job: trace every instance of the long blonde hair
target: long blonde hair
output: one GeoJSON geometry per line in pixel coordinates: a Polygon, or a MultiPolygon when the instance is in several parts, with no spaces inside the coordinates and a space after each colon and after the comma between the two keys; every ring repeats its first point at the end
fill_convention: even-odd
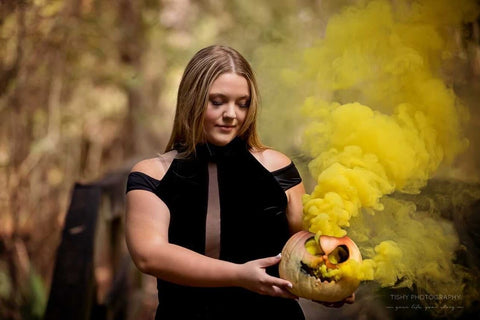
{"type": "Polygon", "coordinates": [[[182,77],[178,90],[176,110],[172,132],[165,150],[166,152],[175,149],[185,156],[195,153],[195,146],[199,143],[206,143],[204,128],[204,117],[208,101],[209,92],[213,82],[222,74],[232,72],[244,77],[247,81],[250,92],[250,102],[245,121],[239,131],[239,137],[246,142],[249,147],[262,149],[266,147],[260,141],[256,128],[256,124],[259,96],[257,85],[253,71],[247,60],[238,52],[232,48],[218,45],[214,45],[202,49],[195,54],[187,65],[182,77]]]}

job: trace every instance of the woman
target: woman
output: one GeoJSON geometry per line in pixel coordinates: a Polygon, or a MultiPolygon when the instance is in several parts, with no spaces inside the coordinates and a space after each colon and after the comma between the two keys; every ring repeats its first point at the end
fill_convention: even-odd
{"type": "Polygon", "coordinates": [[[159,301],[156,319],[254,319],[259,318],[304,319],[303,313],[294,296],[287,290],[292,284],[278,277],[278,264],[282,247],[291,235],[302,228],[302,207],[301,198],[305,191],[298,172],[290,159],[282,153],[265,147],[260,141],[256,129],[258,98],[257,86],[253,72],[248,62],[234,49],[222,46],[210,46],[197,52],[186,67],[178,91],[176,111],[172,133],[164,154],[158,157],[141,161],[132,168],[127,185],[126,235],[128,248],[137,267],[143,272],[157,277],[159,301]]]}

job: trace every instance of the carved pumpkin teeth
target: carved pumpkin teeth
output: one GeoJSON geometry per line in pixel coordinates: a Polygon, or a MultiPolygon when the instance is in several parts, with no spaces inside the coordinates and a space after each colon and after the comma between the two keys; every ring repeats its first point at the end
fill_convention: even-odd
{"type": "Polygon", "coordinates": [[[334,264],[332,264],[328,259],[325,263],[327,267],[327,268],[332,269],[336,268],[338,267],[334,264]]]}
{"type": "Polygon", "coordinates": [[[322,283],[329,282],[333,281],[332,280],[332,279],[323,276],[319,266],[314,267],[307,264],[302,261],[300,261],[300,270],[308,275],[308,276],[313,278],[317,280],[322,283]]]}

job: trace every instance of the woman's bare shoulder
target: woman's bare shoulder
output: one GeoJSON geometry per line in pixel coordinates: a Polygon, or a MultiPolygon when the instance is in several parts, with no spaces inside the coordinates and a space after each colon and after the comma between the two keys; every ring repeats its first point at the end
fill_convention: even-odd
{"type": "Polygon", "coordinates": [[[251,150],[252,155],[269,171],[272,172],[283,168],[287,166],[291,163],[291,159],[287,156],[281,152],[270,148],[264,149],[257,149],[251,150]]]}
{"type": "Polygon", "coordinates": [[[142,160],[137,163],[132,167],[131,172],[140,172],[145,174],[155,179],[161,180],[167,171],[174,159],[177,154],[177,151],[171,151],[166,153],[162,154],[157,157],[142,160]]]}

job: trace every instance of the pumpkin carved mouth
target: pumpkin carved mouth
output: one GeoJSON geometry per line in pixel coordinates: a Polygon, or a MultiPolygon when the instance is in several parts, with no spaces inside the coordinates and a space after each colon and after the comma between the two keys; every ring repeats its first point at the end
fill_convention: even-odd
{"type": "Polygon", "coordinates": [[[362,258],[359,250],[355,243],[348,237],[339,238],[327,236],[320,236],[318,243],[315,239],[314,234],[306,231],[300,231],[291,237],[285,245],[282,251],[282,259],[279,266],[280,277],[290,281],[293,285],[291,292],[300,297],[318,301],[333,302],[340,301],[351,295],[358,288],[359,280],[342,272],[342,267],[350,263],[361,262],[362,258]]]}
{"type": "Polygon", "coordinates": [[[316,278],[323,282],[328,282],[335,281],[330,277],[324,277],[318,268],[313,268],[309,266],[301,261],[300,263],[301,265],[300,270],[309,276],[316,278]]]}

